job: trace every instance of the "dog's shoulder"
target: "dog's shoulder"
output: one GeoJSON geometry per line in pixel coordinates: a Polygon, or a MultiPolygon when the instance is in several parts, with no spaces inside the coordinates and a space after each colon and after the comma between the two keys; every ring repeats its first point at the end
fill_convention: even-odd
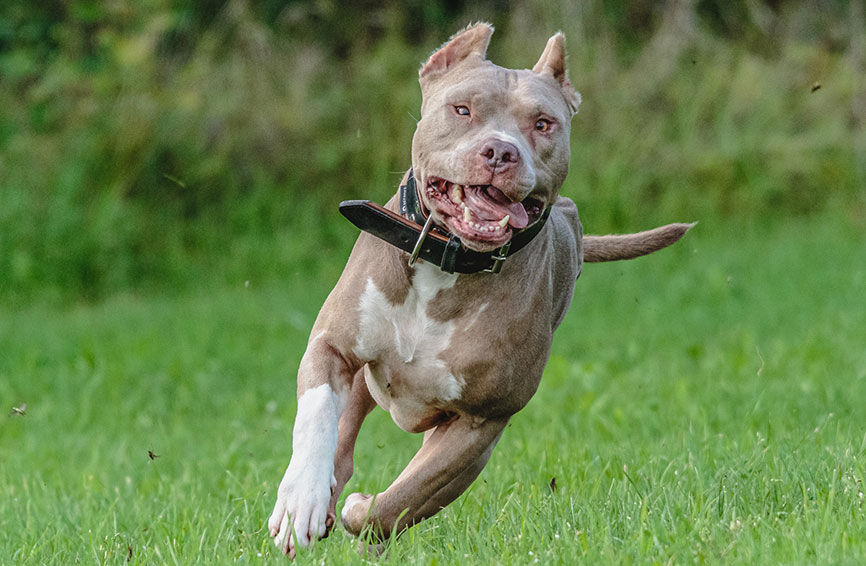
{"type": "Polygon", "coordinates": [[[577,207],[571,199],[559,196],[555,202],[549,218],[551,243],[554,251],[549,258],[549,267],[551,272],[553,312],[553,328],[558,327],[570,305],[573,292],[574,285],[581,273],[583,261],[583,233],[577,207]]]}
{"type": "Polygon", "coordinates": [[[583,231],[576,204],[570,198],[558,196],[552,208],[548,222],[550,226],[549,235],[558,263],[573,255],[574,265],[569,268],[575,271],[575,280],[579,273],[582,261],[582,247],[583,231]]]}
{"type": "Polygon", "coordinates": [[[558,196],[551,210],[551,219],[558,222],[561,227],[567,227],[579,242],[582,237],[582,225],[579,218],[578,208],[572,200],[563,196],[558,196]]]}

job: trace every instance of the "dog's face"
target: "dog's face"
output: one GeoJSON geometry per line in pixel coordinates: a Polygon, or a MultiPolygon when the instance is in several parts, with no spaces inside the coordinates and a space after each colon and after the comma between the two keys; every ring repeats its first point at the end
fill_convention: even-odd
{"type": "Polygon", "coordinates": [[[512,234],[537,220],[545,208],[552,205],[568,171],[570,122],[581,100],[568,81],[564,64],[564,39],[559,33],[550,39],[538,62],[532,70],[507,70],[484,59],[493,28],[486,24],[479,24],[458,34],[432,55],[419,71],[422,96],[421,116],[413,140],[413,169],[424,203],[431,212],[435,222],[459,237],[466,247],[479,251],[491,251],[511,240],[512,234]]]}

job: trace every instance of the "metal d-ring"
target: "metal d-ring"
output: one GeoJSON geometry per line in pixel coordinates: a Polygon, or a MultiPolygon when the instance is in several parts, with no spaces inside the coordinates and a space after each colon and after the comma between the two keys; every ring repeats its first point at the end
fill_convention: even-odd
{"type": "Polygon", "coordinates": [[[433,222],[432,213],[428,217],[426,222],[423,227],[419,237],[411,253],[408,263],[410,267],[415,264],[419,256],[423,242],[432,226],[432,220],[433,222]]]}
{"type": "Polygon", "coordinates": [[[508,257],[508,252],[510,248],[511,243],[510,239],[506,244],[501,247],[496,254],[492,255],[491,257],[494,261],[491,267],[484,270],[485,271],[491,273],[497,274],[501,271],[502,265],[508,257]]]}

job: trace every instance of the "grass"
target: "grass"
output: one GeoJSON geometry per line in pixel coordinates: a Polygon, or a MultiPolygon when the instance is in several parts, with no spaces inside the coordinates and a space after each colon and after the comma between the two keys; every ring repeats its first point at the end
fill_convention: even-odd
{"type": "MultiPolygon", "coordinates": [[[[863,483],[866,472],[866,362],[863,290],[866,286],[866,249],[862,244],[863,226],[826,216],[774,222],[771,226],[732,225],[707,219],[674,248],[634,262],[587,266],[577,288],[572,311],[559,331],[541,389],[527,408],[513,419],[485,471],[470,490],[438,516],[414,528],[387,549],[383,562],[398,564],[860,564],[866,554],[863,483]]],[[[289,455],[291,424],[295,408],[293,376],[316,312],[338,272],[340,256],[311,275],[288,275],[285,284],[217,286],[179,297],[118,295],[97,304],[69,307],[31,305],[1,310],[0,322],[0,564],[146,564],[283,563],[266,537],[265,523],[289,455]],[[6,414],[26,402],[26,415],[6,414]]],[[[421,439],[398,430],[383,411],[375,411],[362,430],[350,491],[381,491],[408,460],[421,439]]],[[[298,559],[301,564],[363,563],[350,537],[340,530],[298,559]]]]}

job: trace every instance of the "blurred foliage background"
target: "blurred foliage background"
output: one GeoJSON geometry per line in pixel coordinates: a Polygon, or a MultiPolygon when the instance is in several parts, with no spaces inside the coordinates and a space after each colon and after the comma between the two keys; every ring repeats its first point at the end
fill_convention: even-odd
{"type": "Polygon", "coordinates": [[[563,193],[577,201],[588,232],[637,230],[661,221],[761,223],[818,214],[866,228],[866,8],[864,0],[670,0],[594,0],[554,3],[541,0],[434,1],[234,0],[45,0],[4,0],[0,5],[0,300],[4,304],[91,301],[119,292],[172,292],[248,281],[277,280],[327,264],[337,271],[356,233],[335,211],[344,198],[388,199],[409,161],[410,140],[420,101],[416,78],[417,66],[450,35],[471,21],[490,21],[497,27],[488,56],[505,67],[532,67],[550,34],[562,29],[568,41],[570,76],[585,100],[573,124],[572,168],[563,193]]]}

